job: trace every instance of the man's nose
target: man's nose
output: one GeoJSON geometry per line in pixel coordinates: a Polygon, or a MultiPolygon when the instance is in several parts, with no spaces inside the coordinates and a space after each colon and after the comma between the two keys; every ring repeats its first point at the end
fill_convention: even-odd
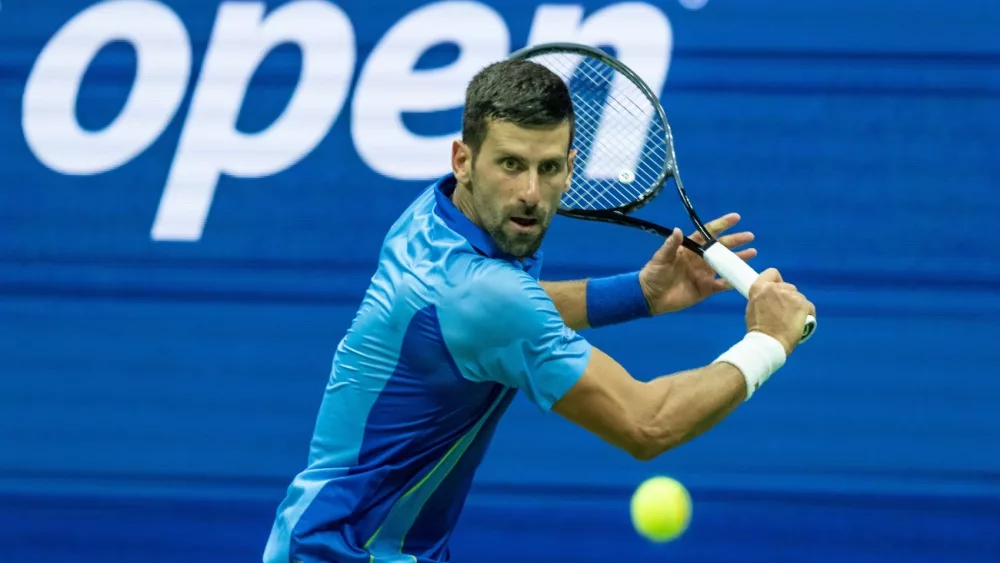
{"type": "Polygon", "coordinates": [[[526,183],[519,195],[519,199],[526,204],[533,206],[538,204],[541,199],[539,174],[534,170],[530,170],[526,176],[526,183]]]}

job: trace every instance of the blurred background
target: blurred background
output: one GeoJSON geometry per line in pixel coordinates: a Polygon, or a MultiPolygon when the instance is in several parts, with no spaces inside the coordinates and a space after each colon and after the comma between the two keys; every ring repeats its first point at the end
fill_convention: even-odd
{"type": "MultiPolygon", "coordinates": [[[[776,266],[818,305],[819,331],[753,399],[703,438],[642,464],[520,397],[499,427],[453,540],[455,561],[741,561],[1000,561],[1000,246],[1000,5],[990,1],[733,0],[638,2],[499,0],[425,3],[402,0],[250,2],[198,0],[5,0],[0,6],[0,540],[2,562],[259,562],[276,507],[293,475],[302,468],[332,355],[371,277],[384,232],[417,193],[448,168],[449,143],[459,132],[464,84],[478,69],[529,43],[561,39],[612,48],[662,92],[686,185],[703,218],[736,210],[757,237],[757,269],[776,266]],[[669,545],[648,545],[630,527],[627,501],[638,483],[653,475],[671,475],[690,487],[695,507],[689,532],[669,545]]],[[[743,299],[730,293],[676,314],[586,333],[640,379],[705,364],[743,335],[743,299]]],[[[638,269],[661,241],[637,230],[558,218],[544,247],[548,280],[604,275],[638,269]]],[[[688,229],[683,209],[669,191],[641,215],[688,229]]]]}

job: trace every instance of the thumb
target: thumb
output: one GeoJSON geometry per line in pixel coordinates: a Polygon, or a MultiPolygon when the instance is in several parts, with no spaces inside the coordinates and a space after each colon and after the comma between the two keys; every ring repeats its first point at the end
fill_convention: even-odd
{"type": "Polygon", "coordinates": [[[679,228],[674,228],[670,235],[656,252],[651,260],[658,264],[670,264],[676,259],[677,251],[683,239],[683,235],[679,228]]]}

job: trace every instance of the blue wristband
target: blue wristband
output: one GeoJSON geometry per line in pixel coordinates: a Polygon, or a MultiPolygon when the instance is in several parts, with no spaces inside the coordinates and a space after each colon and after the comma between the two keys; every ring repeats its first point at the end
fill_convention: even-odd
{"type": "Polygon", "coordinates": [[[600,327],[636,319],[650,317],[651,313],[639,281],[639,271],[607,277],[589,279],[586,291],[586,299],[588,323],[591,327],[600,327]]]}

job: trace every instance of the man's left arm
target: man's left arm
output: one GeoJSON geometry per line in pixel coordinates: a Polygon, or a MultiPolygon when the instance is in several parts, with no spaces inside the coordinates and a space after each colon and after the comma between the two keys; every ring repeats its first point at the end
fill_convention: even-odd
{"type": "Polygon", "coordinates": [[[540,285],[553,302],[563,321],[569,328],[578,331],[589,327],[587,316],[586,300],[587,280],[583,280],[561,281],[541,281],[540,285]]]}
{"type": "Polygon", "coordinates": [[[576,332],[586,328],[603,326],[651,316],[650,308],[639,281],[638,271],[615,276],[566,281],[542,281],[540,285],[552,301],[565,324],[576,332]]]}
{"type": "MultiPolygon", "coordinates": [[[[640,271],[606,277],[554,282],[539,282],[557,309],[564,323],[573,330],[610,325],[684,309],[714,294],[732,289],[730,284],[717,276],[710,266],[698,256],[682,247],[683,235],[679,229],[675,229],[640,271]]],[[[742,260],[749,260],[757,254],[753,248],[735,250],[753,240],[753,234],[748,231],[719,237],[741,219],[738,214],[730,213],[706,224],[707,229],[721,244],[734,251],[742,260]]],[[[690,238],[700,245],[705,241],[700,233],[693,233],[690,238]]]]}

